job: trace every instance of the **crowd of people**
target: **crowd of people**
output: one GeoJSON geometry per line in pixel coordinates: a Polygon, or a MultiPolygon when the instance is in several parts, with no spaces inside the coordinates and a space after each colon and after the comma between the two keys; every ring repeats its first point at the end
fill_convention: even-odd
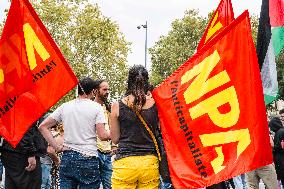
{"type": "MultiPolygon", "coordinates": [[[[171,180],[163,179],[160,174],[159,169],[160,154],[155,139],[156,135],[154,131],[159,130],[159,124],[158,111],[150,92],[154,88],[150,84],[147,70],[142,65],[134,65],[129,71],[125,95],[111,105],[108,103],[109,87],[107,80],[94,80],[88,77],[79,81],[77,98],[61,105],[53,112],[45,115],[31,126],[15,149],[4,139],[1,149],[1,160],[5,169],[5,189],[75,189],[79,188],[86,189],[102,189],[134,189],[138,188],[153,189],[172,189],[171,180]]],[[[257,169],[250,172],[209,187],[207,189],[257,189],[261,178],[267,189],[280,189],[284,183],[284,110],[280,110],[280,117],[274,117],[268,122],[271,133],[271,143],[273,150],[274,163],[257,169]]]]}

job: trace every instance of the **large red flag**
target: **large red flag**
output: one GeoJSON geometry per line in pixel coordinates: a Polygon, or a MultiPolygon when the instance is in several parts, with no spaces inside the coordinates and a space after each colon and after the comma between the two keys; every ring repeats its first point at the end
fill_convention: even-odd
{"type": "Polygon", "coordinates": [[[197,47],[197,51],[199,51],[211,40],[221,31],[234,20],[234,15],[233,8],[231,2],[231,0],[221,0],[209,23],[197,47]]]}
{"type": "MultiPolygon", "coordinates": [[[[32,81],[33,83],[30,90],[20,95],[6,99],[0,102],[0,132],[3,137],[14,146],[18,143],[26,131],[39,117],[53,106],[57,101],[77,84],[77,79],[73,72],[64,58],[59,49],[38,17],[28,0],[13,0],[10,9],[6,25],[14,26],[18,30],[4,30],[4,34],[9,32],[9,36],[16,36],[15,38],[10,37],[9,40],[11,46],[16,44],[21,46],[14,48],[17,49],[24,49],[26,60],[32,72],[32,81]],[[22,36],[17,34],[23,32],[22,36]],[[18,31],[20,27],[23,31],[18,31]],[[20,41],[24,41],[24,45],[20,41]]],[[[8,62],[8,64],[20,64],[16,61],[14,62],[8,62]]],[[[20,78],[18,82],[22,82],[20,78]]]]}
{"type": "Polygon", "coordinates": [[[251,34],[248,11],[246,11],[220,33],[204,48],[186,62],[159,86],[152,92],[158,108],[161,127],[167,154],[172,181],[175,189],[198,188],[211,185],[262,166],[272,163],[272,153],[270,144],[265,105],[263,99],[262,87],[256,53],[251,34]]]}

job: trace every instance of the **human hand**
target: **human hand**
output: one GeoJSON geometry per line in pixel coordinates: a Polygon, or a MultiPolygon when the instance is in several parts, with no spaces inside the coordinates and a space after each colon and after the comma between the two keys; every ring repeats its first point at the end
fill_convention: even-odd
{"type": "Polygon", "coordinates": [[[58,153],[62,152],[64,147],[62,144],[60,144],[56,146],[55,152],[58,153]]]}
{"type": "Polygon", "coordinates": [[[28,166],[24,169],[28,171],[33,171],[36,167],[36,161],[35,156],[31,156],[33,157],[29,157],[28,160],[28,166]]]}
{"type": "Polygon", "coordinates": [[[48,146],[47,151],[48,154],[55,154],[56,153],[54,148],[50,146],[48,146]]]}
{"type": "Polygon", "coordinates": [[[282,139],[281,144],[282,149],[284,149],[284,139],[283,141],[282,139]]]}
{"type": "Polygon", "coordinates": [[[52,159],[54,163],[57,167],[60,163],[60,158],[57,156],[56,156],[52,159]]]}

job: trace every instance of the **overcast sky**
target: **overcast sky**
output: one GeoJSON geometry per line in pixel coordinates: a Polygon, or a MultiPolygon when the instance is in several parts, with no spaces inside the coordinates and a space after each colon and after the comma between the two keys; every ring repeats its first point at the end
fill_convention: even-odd
{"type": "MultiPolygon", "coordinates": [[[[161,35],[166,35],[171,28],[172,21],[178,18],[182,18],[186,10],[191,9],[198,9],[201,15],[206,16],[211,11],[217,8],[220,0],[90,0],[93,2],[98,4],[104,16],[109,17],[118,24],[122,33],[124,33],[126,40],[132,43],[131,48],[132,52],[128,57],[128,65],[140,64],[144,65],[145,47],[145,29],[138,30],[136,26],[143,24],[147,21],[148,25],[148,47],[152,47],[161,35]]],[[[236,17],[241,14],[244,10],[248,9],[251,14],[259,14],[261,5],[261,0],[232,0],[235,16],[236,17]]],[[[10,3],[6,0],[0,0],[0,21],[4,20],[4,9],[9,7],[10,3]]],[[[147,67],[150,68],[150,57],[148,54],[147,67]]]]}

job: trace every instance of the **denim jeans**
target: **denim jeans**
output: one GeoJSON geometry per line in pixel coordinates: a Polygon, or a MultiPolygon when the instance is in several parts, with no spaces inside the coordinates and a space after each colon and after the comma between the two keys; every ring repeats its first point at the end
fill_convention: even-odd
{"type": "Polygon", "coordinates": [[[245,174],[243,174],[233,177],[233,181],[236,189],[247,189],[246,182],[245,174]]]}
{"type": "Polygon", "coordinates": [[[3,170],[3,165],[1,159],[0,160],[0,180],[2,180],[3,170]]]}
{"type": "Polygon", "coordinates": [[[72,151],[64,151],[62,156],[60,168],[59,172],[60,182],[60,189],[99,189],[100,185],[99,170],[99,163],[98,158],[93,156],[91,157],[87,157],[82,154],[78,152],[72,151]]]}
{"type": "Polygon", "coordinates": [[[99,164],[100,180],[103,186],[103,189],[109,189],[113,188],[111,186],[112,166],[111,157],[110,153],[104,154],[106,153],[100,153],[102,152],[98,151],[99,164]]]}
{"type": "Polygon", "coordinates": [[[42,169],[42,180],[41,189],[50,189],[51,177],[51,172],[50,174],[51,168],[51,164],[46,164],[42,163],[41,165],[42,169]]]}
{"type": "Polygon", "coordinates": [[[160,182],[159,189],[173,189],[172,183],[170,182],[163,181],[163,180],[160,176],[160,182]]]}

